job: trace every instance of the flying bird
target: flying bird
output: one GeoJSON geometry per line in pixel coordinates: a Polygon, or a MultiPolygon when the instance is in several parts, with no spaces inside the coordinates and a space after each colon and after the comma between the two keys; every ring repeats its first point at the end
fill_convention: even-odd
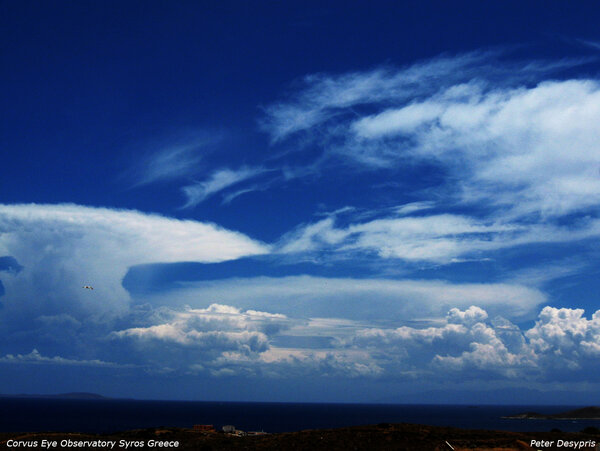
{"type": "Polygon", "coordinates": [[[86,285],[81,288],[93,290],[94,288],[92,286],[86,285]]]}

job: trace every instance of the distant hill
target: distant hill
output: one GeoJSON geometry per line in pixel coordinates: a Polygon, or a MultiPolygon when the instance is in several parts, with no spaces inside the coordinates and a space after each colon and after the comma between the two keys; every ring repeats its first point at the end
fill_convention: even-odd
{"type": "Polygon", "coordinates": [[[74,393],[52,394],[13,394],[15,395],[0,394],[0,398],[25,398],[48,399],[80,399],[84,400],[103,399],[111,399],[104,396],[97,394],[93,393],[79,392],[72,392],[74,393]]]}
{"type": "Polygon", "coordinates": [[[550,392],[524,388],[502,388],[490,390],[454,390],[450,389],[440,390],[433,390],[409,394],[399,395],[376,399],[372,402],[380,403],[401,404],[445,404],[490,405],[538,405],[567,406],[596,404],[600,405],[600,395],[588,392],[554,391],[550,392]]]}
{"type": "Polygon", "coordinates": [[[527,412],[511,416],[503,417],[510,419],[531,419],[564,420],[589,419],[600,420],[600,407],[596,407],[590,406],[591,407],[586,407],[555,414],[542,414],[534,412],[527,412]]]}

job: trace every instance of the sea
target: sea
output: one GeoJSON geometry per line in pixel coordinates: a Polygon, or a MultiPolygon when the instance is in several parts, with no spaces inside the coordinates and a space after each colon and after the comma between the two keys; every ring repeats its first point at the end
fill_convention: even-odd
{"type": "Polygon", "coordinates": [[[558,413],[574,409],[582,406],[429,405],[280,403],[234,402],[200,402],[100,399],[96,400],[11,398],[0,398],[0,432],[22,432],[65,431],[99,433],[112,433],[132,429],[158,427],[180,427],[189,428],[196,424],[213,424],[218,430],[224,425],[233,425],[238,429],[249,431],[281,432],[387,423],[408,423],[476,429],[519,431],[524,432],[549,431],[553,429],[564,431],[580,431],[589,426],[600,427],[600,420],[533,420],[505,419],[501,417],[532,411],[543,413],[558,413]]]}

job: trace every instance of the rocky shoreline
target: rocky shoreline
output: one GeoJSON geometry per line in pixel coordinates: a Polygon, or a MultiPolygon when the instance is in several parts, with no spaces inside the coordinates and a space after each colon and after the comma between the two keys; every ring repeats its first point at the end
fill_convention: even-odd
{"type": "Polygon", "coordinates": [[[555,414],[542,414],[535,412],[527,412],[510,416],[504,416],[503,419],[524,419],[547,420],[600,420],[600,408],[596,407],[585,407],[582,408],[555,414]]]}

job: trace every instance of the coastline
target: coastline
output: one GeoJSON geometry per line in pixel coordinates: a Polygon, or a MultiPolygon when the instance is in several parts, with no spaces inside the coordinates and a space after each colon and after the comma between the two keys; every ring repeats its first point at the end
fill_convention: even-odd
{"type": "Polygon", "coordinates": [[[508,406],[390,405],[285,403],[216,402],[192,401],[162,401],[105,399],[101,400],[65,399],[0,398],[0,406],[6,414],[0,419],[0,431],[7,432],[21,431],[36,432],[50,431],[63,432],[75,431],[90,434],[105,434],[164,426],[176,428],[190,428],[195,424],[213,424],[218,431],[225,425],[232,425],[244,431],[264,431],[276,433],[343,428],[368,424],[418,424],[465,429],[492,430],[522,432],[559,430],[567,432],[578,432],[587,427],[600,427],[598,420],[551,420],[532,422],[501,418],[520,413],[540,412],[545,415],[561,414],[567,411],[578,410],[578,406],[508,406]]]}
{"type": "Polygon", "coordinates": [[[537,412],[527,412],[515,415],[500,417],[504,419],[515,419],[520,420],[524,419],[529,420],[552,420],[567,421],[600,420],[600,408],[593,406],[589,406],[564,412],[553,414],[541,414],[537,412]]]}

